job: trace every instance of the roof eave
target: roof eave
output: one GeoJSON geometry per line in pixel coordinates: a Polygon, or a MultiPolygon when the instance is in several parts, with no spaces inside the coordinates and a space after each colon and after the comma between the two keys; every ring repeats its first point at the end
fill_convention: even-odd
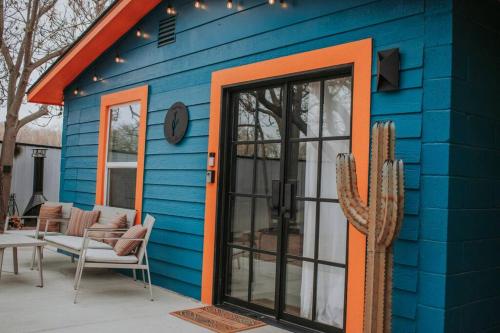
{"type": "Polygon", "coordinates": [[[82,35],[35,83],[28,91],[28,101],[34,103],[57,105],[63,105],[64,89],[94,61],[135,25],[146,15],[162,1],[160,0],[117,0],[107,11],[100,16],[90,28],[85,31],[82,35]]]}

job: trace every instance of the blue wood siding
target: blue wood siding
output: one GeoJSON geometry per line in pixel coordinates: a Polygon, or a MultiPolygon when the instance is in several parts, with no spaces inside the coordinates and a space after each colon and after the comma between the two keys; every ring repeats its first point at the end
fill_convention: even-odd
{"type": "Polygon", "coordinates": [[[196,298],[200,298],[205,192],[204,175],[206,164],[211,73],[216,70],[344,43],[369,37],[373,38],[374,50],[371,112],[373,121],[393,118],[397,126],[397,156],[405,161],[407,202],[404,226],[395,248],[393,328],[395,332],[441,332],[445,324],[446,224],[442,223],[448,203],[447,157],[440,149],[440,143],[447,138],[451,97],[452,1],[363,0],[335,1],[313,0],[294,0],[287,9],[269,5],[263,0],[246,0],[241,11],[227,11],[224,1],[206,0],[207,10],[195,10],[189,1],[175,2],[178,12],[175,43],[159,48],[156,44],[158,20],[165,17],[165,2],[144,18],[138,25],[148,36],[147,40],[135,37],[135,29],[115,44],[66,89],[65,99],[61,193],[61,200],[74,201],[79,207],[90,208],[94,202],[100,95],[146,84],[150,86],[144,185],[144,213],[152,213],[158,219],[149,248],[154,283],[196,298]],[[391,93],[375,92],[376,51],[399,46],[401,54],[401,90],[391,93]],[[162,123],[167,109],[172,103],[180,100],[188,105],[191,121],[187,136],[178,146],[168,145],[163,136],[162,123]],[[116,51],[126,60],[121,64],[113,63],[116,51]],[[91,77],[95,73],[104,78],[102,82],[93,83],[91,77]],[[81,96],[75,97],[71,93],[76,86],[81,90],[81,96]]]}

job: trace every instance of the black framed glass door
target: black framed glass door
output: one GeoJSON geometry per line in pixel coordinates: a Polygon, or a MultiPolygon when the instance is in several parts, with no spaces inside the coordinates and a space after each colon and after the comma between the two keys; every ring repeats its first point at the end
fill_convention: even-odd
{"type": "Polygon", "coordinates": [[[350,151],[352,83],[350,67],[325,75],[297,77],[232,89],[227,96],[226,122],[221,199],[223,203],[222,224],[220,243],[219,302],[232,304],[311,328],[335,332],[343,330],[345,317],[345,292],[347,277],[347,222],[339,206],[336,189],[335,159],[338,153],[350,151]]]}

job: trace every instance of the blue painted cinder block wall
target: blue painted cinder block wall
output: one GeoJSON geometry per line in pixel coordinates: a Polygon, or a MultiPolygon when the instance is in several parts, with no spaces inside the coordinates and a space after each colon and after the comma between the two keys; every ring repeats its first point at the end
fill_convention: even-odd
{"type": "Polygon", "coordinates": [[[449,204],[447,237],[448,241],[447,286],[448,332],[500,332],[500,114],[500,4],[493,1],[475,1],[464,0],[455,2],[453,12],[453,72],[451,114],[451,130],[448,140],[450,145],[449,186],[449,204]]]}
{"type": "Polygon", "coordinates": [[[158,20],[165,17],[166,1],[137,24],[150,37],[138,40],[133,29],[104,54],[65,90],[61,186],[61,200],[75,202],[77,206],[88,209],[94,204],[100,97],[104,94],[146,84],[150,86],[143,203],[144,213],[154,214],[157,220],[149,248],[154,283],[195,298],[200,298],[204,213],[205,183],[211,73],[216,70],[372,37],[374,44],[373,77],[371,111],[373,120],[393,119],[397,126],[397,156],[406,162],[406,211],[403,229],[395,245],[393,328],[394,332],[444,332],[446,319],[447,224],[438,222],[445,219],[448,206],[448,190],[449,144],[442,145],[450,125],[452,73],[452,0],[429,1],[385,0],[354,0],[344,1],[296,0],[285,10],[261,0],[244,0],[244,11],[227,11],[224,1],[206,0],[207,10],[194,10],[191,0],[174,2],[178,12],[175,43],[159,48],[156,44],[158,20]],[[401,90],[391,93],[375,92],[376,51],[395,47],[401,48],[401,90]],[[187,136],[181,144],[174,146],[167,144],[163,136],[162,123],[167,109],[173,102],[181,100],[188,105],[191,121],[187,136]],[[126,60],[121,64],[113,63],[116,51],[126,60]],[[103,78],[103,82],[91,82],[94,72],[103,78]],[[77,98],[71,93],[76,86],[82,93],[77,98]]]}

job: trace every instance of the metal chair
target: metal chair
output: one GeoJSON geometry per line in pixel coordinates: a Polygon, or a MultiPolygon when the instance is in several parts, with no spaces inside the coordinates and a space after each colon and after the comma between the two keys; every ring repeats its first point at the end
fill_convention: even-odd
{"type": "MultiPolygon", "coordinates": [[[[81,280],[84,268],[87,267],[121,269],[132,269],[134,273],[136,269],[142,270],[142,276],[145,288],[147,287],[145,278],[144,269],[147,273],[151,301],[153,301],[152,285],[151,282],[149,264],[147,253],[147,246],[152,230],[155,221],[154,217],[148,214],[145,219],[143,225],[147,230],[145,237],[142,239],[129,239],[142,242],[134,253],[126,256],[118,256],[113,249],[97,249],[89,248],[89,233],[93,231],[108,231],[114,234],[124,234],[128,229],[101,229],[89,228],[85,230],[83,248],[79,259],[74,282],[75,295],[74,302],[76,305],[81,280]]],[[[107,237],[104,239],[120,239],[120,237],[107,237]]]]}

